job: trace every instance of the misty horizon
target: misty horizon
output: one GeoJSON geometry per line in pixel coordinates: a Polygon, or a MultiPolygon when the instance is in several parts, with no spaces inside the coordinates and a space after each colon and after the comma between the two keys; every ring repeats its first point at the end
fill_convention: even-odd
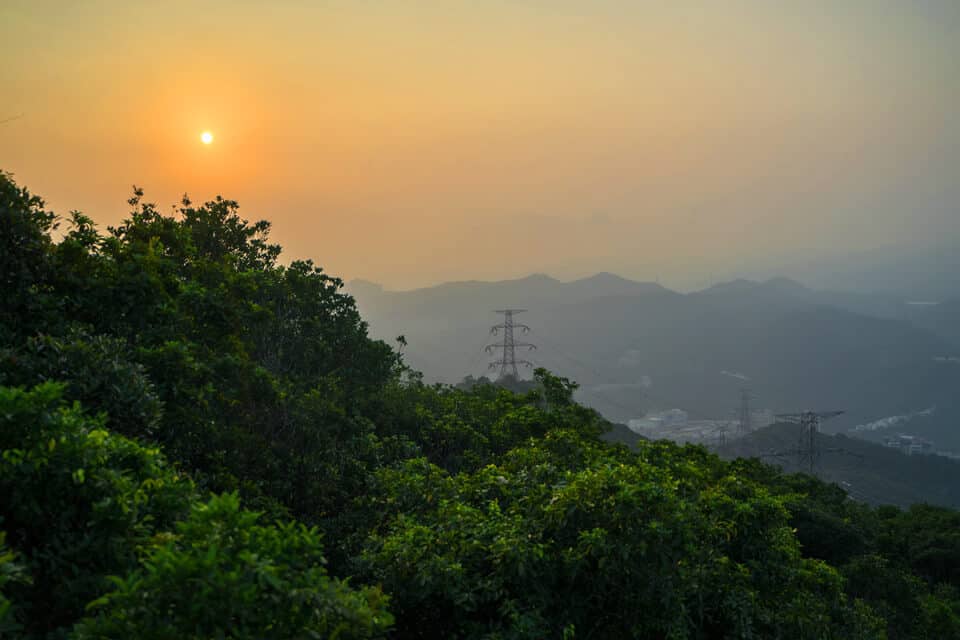
{"type": "Polygon", "coordinates": [[[125,640],[129,638],[414,640],[732,638],[916,640],[960,638],[960,0],[376,0],[0,0],[0,638],[125,640]]]}
{"type": "MultiPolygon", "coordinates": [[[[198,203],[219,194],[240,202],[247,219],[269,219],[287,260],[311,257],[334,275],[372,280],[400,290],[471,278],[497,280],[542,271],[567,280],[603,270],[690,290],[733,278],[784,275],[818,287],[848,272],[844,288],[890,289],[868,273],[895,255],[898,268],[960,243],[960,122],[960,4],[944,0],[769,3],[758,0],[710,1],[684,6],[602,1],[586,12],[573,3],[369,3],[279,4],[265,13],[252,4],[171,2],[160,8],[119,2],[65,3],[14,0],[0,5],[0,81],[6,89],[0,120],[0,166],[46,198],[53,211],[83,210],[103,227],[120,222],[131,183],[165,208],[186,192],[198,203]]],[[[936,262],[893,287],[914,288],[936,262]]]]}
{"type": "MultiPolygon", "coordinates": [[[[768,284],[779,282],[788,282],[812,291],[855,293],[904,296],[903,303],[909,305],[921,305],[938,304],[945,299],[960,296],[960,286],[943,288],[938,284],[936,290],[944,292],[935,296],[938,300],[919,300],[908,297],[913,291],[923,293],[925,280],[922,276],[917,279],[914,286],[893,287],[880,285],[873,287],[867,284],[844,286],[822,286],[824,280],[836,282],[836,270],[829,274],[809,277],[786,275],[776,269],[765,274],[758,268],[741,273],[737,272],[718,276],[714,279],[706,278],[686,281],[681,279],[676,285],[667,277],[637,278],[610,271],[587,272],[569,277],[562,277],[546,272],[534,272],[499,278],[442,279],[411,286],[392,286],[363,277],[343,277],[346,286],[372,286],[386,293],[407,293],[452,285],[491,284],[516,283],[526,281],[546,280],[560,284],[576,284],[599,278],[608,277],[638,284],[656,284],[670,291],[683,294],[702,292],[718,286],[737,283],[768,284]]],[[[856,278],[852,276],[847,281],[855,284],[856,278]]],[[[937,248],[933,248],[930,253],[935,253],[937,248]]],[[[817,271],[826,271],[825,267],[817,271]]]]}

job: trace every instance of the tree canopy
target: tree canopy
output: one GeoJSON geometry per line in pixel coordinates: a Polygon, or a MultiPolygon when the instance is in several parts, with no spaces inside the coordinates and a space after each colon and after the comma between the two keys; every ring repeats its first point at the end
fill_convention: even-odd
{"type": "Polygon", "coordinates": [[[529,383],[501,386],[482,379],[454,386],[425,384],[390,345],[373,339],[343,283],[307,260],[281,264],[279,247],[269,242],[269,223],[245,221],[234,201],[189,202],[167,216],[135,189],[125,221],[104,232],[78,211],[62,221],[8,175],[0,174],[0,266],[5,298],[0,313],[0,634],[37,638],[725,638],[960,638],[960,514],[926,505],[874,509],[852,501],[839,487],[750,460],[723,461],[703,449],[642,440],[629,447],[602,439],[612,425],[572,399],[576,383],[541,369],[529,383]]]}

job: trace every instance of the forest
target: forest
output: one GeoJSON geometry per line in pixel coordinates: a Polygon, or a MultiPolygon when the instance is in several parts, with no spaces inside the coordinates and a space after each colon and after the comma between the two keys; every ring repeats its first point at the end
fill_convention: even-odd
{"type": "Polygon", "coordinates": [[[927,505],[873,508],[850,499],[840,487],[749,459],[725,461],[699,447],[640,441],[632,448],[601,438],[612,427],[600,414],[573,401],[576,382],[542,369],[522,394],[491,384],[429,385],[403,361],[404,338],[392,344],[373,339],[342,282],[310,261],[282,262],[266,221],[245,221],[235,201],[184,202],[168,216],[135,188],[125,221],[104,231],[79,211],[60,218],[9,174],[0,174],[0,614],[0,636],[32,639],[371,638],[568,639],[659,638],[960,638],[960,512],[927,505]]]}

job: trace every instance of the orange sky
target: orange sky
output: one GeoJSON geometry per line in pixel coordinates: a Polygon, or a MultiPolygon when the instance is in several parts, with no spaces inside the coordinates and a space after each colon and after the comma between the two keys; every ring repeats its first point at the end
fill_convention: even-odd
{"type": "Polygon", "coordinates": [[[62,212],[81,208],[104,226],[120,220],[133,182],[165,206],[187,191],[195,201],[218,194],[239,200],[246,217],[270,219],[287,258],[312,257],[332,273],[406,288],[450,279],[515,277],[537,270],[568,278],[605,270],[683,287],[816,255],[901,244],[960,240],[960,5],[950,0],[820,0],[774,3],[757,0],[716,0],[687,3],[552,0],[397,2],[56,2],[7,0],[0,5],[0,119],[24,115],[0,125],[0,165],[62,212]],[[199,143],[204,129],[217,137],[211,146],[199,143]]]}

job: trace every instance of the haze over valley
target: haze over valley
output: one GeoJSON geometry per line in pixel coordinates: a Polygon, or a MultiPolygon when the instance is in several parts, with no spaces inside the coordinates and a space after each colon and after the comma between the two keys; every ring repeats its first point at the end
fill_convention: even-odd
{"type": "Polygon", "coordinates": [[[692,419],[726,421],[735,419],[741,388],[750,388],[756,408],[782,414],[808,408],[843,409],[847,412],[824,428],[878,441],[901,432],[930,438],[942,450],[960,453],[960,332],[960,284],[955,297],[917,305],[911,294],[816,291],[784,277],[763,281],[735,280],[683,295],[655,283],[631,281],[608,273],[566,283],[542,274],[501,282],[458,282],[396,293],[361,280],[347,283],[375,334],[389,341],[400,334],[406,338],[405,357],[430,380],[455,383],[467,376],[498,375],[487,365],[500,354],[483,352],[482,347],[497,340],[488,330],[501,319],[492,310],[506,308],[527,309],[518,319],[532,328],[522,339],[538,346],[521,357],[581,383],[578,398],[616,420],[624,422],[675,407],[687,411],[692,419]],[[902,415],[885,426],[882,420],[902,415]]]}
{"type": "Polygon", "coordinates": [[[0,0],[0,639],[36,640],[623,640],[950,640],[960,632],[960,0],[164,0],[0,0]]]}

